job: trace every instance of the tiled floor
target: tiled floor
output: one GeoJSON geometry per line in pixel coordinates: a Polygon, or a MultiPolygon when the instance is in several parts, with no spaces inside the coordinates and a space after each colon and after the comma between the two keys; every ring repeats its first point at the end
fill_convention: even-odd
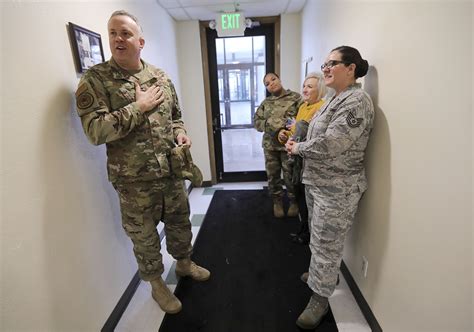
{"type": "Polygon", "coordinates": [[[222,131],[222,145],[224,168],[225,172],[258,171],[265,171],[264,160],[264,155],[262,147],[262,137],[263,133],[257,131],[253,128],[245,128],[240,129],[227,129],[222,131]]]}
{"type": "MultiPolygon", "coordinates": [[[[120,332],[150,331],[157,332],[164,315],[158,305],[151,297],[151,287],[149,283],[145,282],[141,282],[134,296],[128,306],[115,330],[115,331],[120,332]]],[[[340,273],[341,280],[336,290],[330,299],[330,303],[339,331],[344,332],[362,332],[371,331],[344,279],[340,273]]],[[[207,188],[196,188],[191,191],[189,198],[191,209],[191,217],[193,236],[193,241],[195,239],[210,203],[215,190],[225,190],[236,189],[240,190],[257,189],[262,189],[266,182],[255,182],[253,183],[231,183],[221,184],[207,188]]],[[[177,281],[174,271],[175,263],[174,259],[167,254],[165,241],[162,241],[162,247],[163,261],[165,268],[163,276],[170,289],[174,291],[177,281]]],[[[157,229],[161,231],[163,226],[160,224],[157,229]]]]}

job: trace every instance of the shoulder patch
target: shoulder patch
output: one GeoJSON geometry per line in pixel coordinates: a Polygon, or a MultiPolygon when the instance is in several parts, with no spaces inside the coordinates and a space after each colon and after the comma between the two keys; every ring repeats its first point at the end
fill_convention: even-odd
{"type": "Polygon", "coordinates": [[[93,95],[89,92],[85,91],[80,94],[79,95],[76,100],[76,104],[79,109],[86,109],[93,105],[94,101],[94,99],[93,95]]]}
{"type": "Polygon", "coordinates": [[[346,119],[348,126],[352,128],[356,128],[360,126],[361,124],[363,119],[361,118],[357,118],[351,113],[353,112],[349,112],[346,118],[346,119]]]}

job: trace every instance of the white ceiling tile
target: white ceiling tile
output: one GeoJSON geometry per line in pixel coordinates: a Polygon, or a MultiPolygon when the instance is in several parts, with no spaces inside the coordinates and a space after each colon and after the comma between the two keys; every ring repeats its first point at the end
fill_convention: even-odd
{"type": "Polygon", "coordinates": [[[215,11],[213,7],[206,6],[202,6],[200,7],[186,7],[186,10],[191,18],[191,19],[196,20],[211,20],[216,18],[219,12],[217,9],[215,11]]]}
{"type": "Polygon", "coordinates": [[[266,3],[271,4],[271,3],[284,1],[286,2],[289,0],[243,0],[239,1],[236,1],[240,4],[247,3],[266,3]]]}
{"type": "Polygon", "coordinates": [[[184,10],[185,9],[179,8],[172,8],[174,9],[169,9],[167,10],[170,15],[176,20],[180,21],[181,20],[191,20],[191,19],[184,10]]]}
{"type": "Polygon", "coordinates": [[[226,0],[179,0],[179,1],[183,7],[196,7],[212,5],[232,4],[233,4],[234,1],[226,0]]]}
{"type": "Polygon", "coordinates": [[[217,13],[215,14],[226,12],[234,12],[235,10],[235,6],[234,8],[233,4],[225,4],[223,5],[212,5],[206,6],[207,10],[213,13],[217,13]]]}
{"type": "Polygon", "coordinates": [[[268,3],[249,3],[241,4],[240,9],[244,14],[245,17],[268,16],[274,16],[283,13],[286,7],[286,0],[282,1],[273,1],[270,6],[268,3]]]}
{"type": "Polygon", "coordinates": [[[242,0],[238,1],[224,0],[179,0],[174,1],[168,0],[158,0],[161,5],[177,20],[214,20],[220,12],[231,12],[236,9],[242,12],[246,17],[269,16],[276,16],[285,13],[299,12],[304,6],[306,0],[242,0]],[[177,9],[180,4],[183,9],[177,9]],[[239,5],[234,7],[234,3],[239,5]]]}
{"type": "Polygon", "coordinates": [[[160,5],[165,9],[172,8],[178,8],[180,7],[179,3],[175,0],[157,0],[160,5]]]}

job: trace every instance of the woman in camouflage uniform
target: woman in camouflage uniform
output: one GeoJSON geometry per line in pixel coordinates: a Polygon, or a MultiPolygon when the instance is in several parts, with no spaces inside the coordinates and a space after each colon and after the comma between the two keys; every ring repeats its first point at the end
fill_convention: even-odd
{"type": "Polygon", "coordinates": [[[304,329],[314,329],[321,321],[328,310],[328,299],[332,294],[336,286],[339,267],[342,257],[345,238],[354,220],[360,198],[367,187],[364,163],[365,152],[374,120],[374,108],[370,97],[356,81],[357,78],[365,76],[368,70],[368,63],[354,47],[342,46],[332,50],[321,68],[326,86],[333,88],[336,94],[326,102],[310,123],[306,141],[299,143],[290,140],[286,145],[287,152],[303,157],[303,181],[305,188],[309,214],[311,236],[310,241],[311,258],[307,283],[313,293],[307,306],[295,324],[304,329]]]}
{"type": "Polygon", "coordinates": [[[254,126],[258,131],[263,132],[262,145],[265,157],[265,164],[268,180],[269,190],[273,200],[273,208],[274,216],[282,219],[285,215],[282,201],[283,193],[283,183],[285,184],[290,204],[287,215],[293,217],[297,216],[299,211],[295,198],[294,187],[291,180],[290,168],[288,162],[288,157],[284,147],[278,141],[277,135],[281,128],[285,128],[286,123],[292,118],[296,116],[299,105],[301,102],[301,94],[292,91],[284,89],[278,75],[274,73],[267,73],[264,78],[263,82],[267,90],[270,94],[259,106],[254,116],[254,126]],[[283,169],[283,179],[280,177],[283,169]]]}

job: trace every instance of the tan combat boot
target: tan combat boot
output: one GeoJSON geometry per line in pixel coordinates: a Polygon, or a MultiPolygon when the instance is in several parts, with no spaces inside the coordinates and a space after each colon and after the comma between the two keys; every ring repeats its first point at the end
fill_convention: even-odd
{"type": "Polygon", "coordinates": [[[290,202],[290,204],[287,215],[289,216],[287,217],[294,217],[298,216],[299,212],[299,208],[297,202],[293,199],[291,199],[290,202]]]}
{"type": "Polygon", "coordinates": [[[314,330],[320,323],[329,310],[328,298],[323,297],[316,293],[313,293],[308,304],[301,315],[297,318],[296,325],[301,328],[308,330],[314,330]]]}
{"type": "Polygon", "coordinates": [[[191,259],[187,258],[188,259],[182,259],[178,260],[176,266],[175,271],[178,276],[182,277],[189,276],[193,279],[197,281],[207,281],[210,277],[210,272],[206,269],[195,264],[191,259]]]}
{"type": "Polygon", "coordinates": [[[282,199],[280,198],[274,198],[273,201],[273,212],[275,217],[278,218],[283,218],[285,215],[283,207],[282,199]]]}
{"type": "Polygon", "coordinates": [[[152,288],[152,295],[153,299],[157,302],[162,310],[167,313],[172,314],[178,313],[182,309],[182,305],[180,301],[170,290],[165,283],[161,277],[161,278],[150,281],[152,288]]]}

